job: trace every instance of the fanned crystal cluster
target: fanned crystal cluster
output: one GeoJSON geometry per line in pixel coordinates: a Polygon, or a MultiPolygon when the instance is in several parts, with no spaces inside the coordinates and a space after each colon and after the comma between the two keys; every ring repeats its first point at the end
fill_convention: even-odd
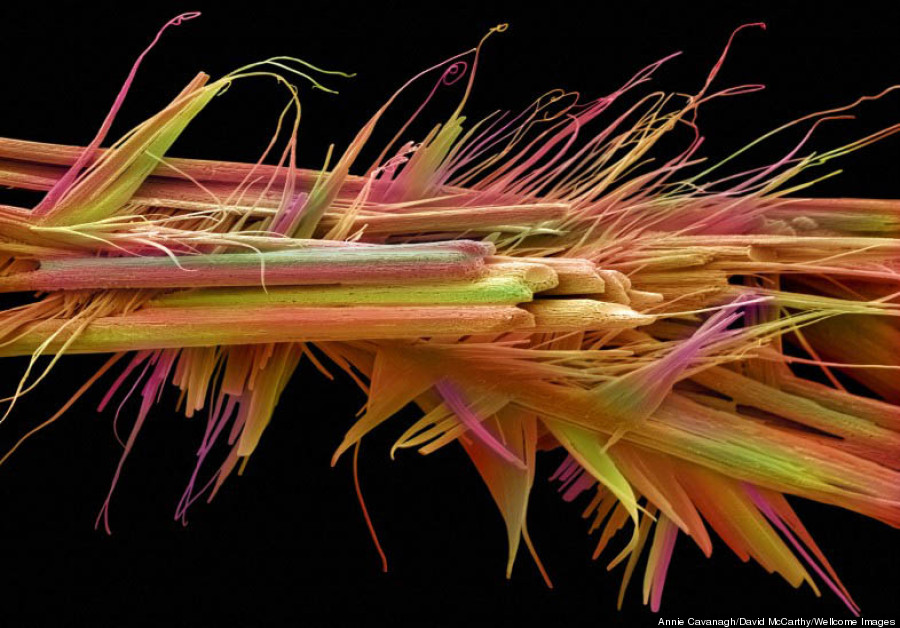
{"type": "MultiPolygon", "coordinates": [[[[35,294],[27,303],[0,312],[0,356],[32,356],[4,414],[68,353],[111,353],[110,359],[61,410],[26,436],[53,422],[108,371],[119,372],[100,407],[138,393],[142,401],[97,523],[106,525],[114,486],[152,406],[167,383],[181,389],[180,411],[206,415],[206,430],[176,518],[200,497],[209,498],[254,451],[299,363],[346,371],[369,397],[334,456],[357,451],[364,436],[411,403],[423,410],[393,446],[426,454],[458,442],[479,471],[507,524],[510,574],[521,541],[548,581],[526,525],[527,505],[541,450],[568,454],[552,476],[566,501],[585,496],[584,516],[599,535],[595,558],[616,538],[612,564],[625,564],[621,596],[644,554],[643,600],[657,610],[673,548],[680,535],[710,554],[714,532],[743,560],[752,558],[793,585],[826,586],[856,612],[858,608],[784,497],[794,495],[841,507],[900,526],[900,324],[900,201],[803,198],[813,168],[900,130],[899,124],[825,153],[812,153],[805,145],[818,124],[859,104],[813,114],[780,127],[716,164],[701,159],[697,110],[709,100],[753,91],[760,86],[714,87],[724,53],[694,96],[640,91],[666,59],[645,68],[614,93],[590,101],[560,90],[549,92],[518,112],[499,111],[473,124],[463,116],[483,44],[499,25],[474,48],[420,73],[379,109],[340,156],[331,154],[321,170],[298,169],[299,78],[320,89],[337,75],[285,56],[250,65],[213,82],[202,72],[163,109],[107,148],[100,148],[149,47],[138,60],[92,144],[82,148],[0,138],[0,185],[47,192],[35,208],[0,206],[0,291],[35,294]],[[219,93],[258,77],[278,79],[290,96],[270,145],[256,164],[168,158],[167,151],[186,127],[219,93]],[[357,164],[361,151],[385,133],[382,117],[400,95],[424,87],[427,96],[367,170],[357,164]],[[419,142],[407,141],[437,90],[464,90],[457,108],[419,142]],[[734,156],[751,157],[758,144],[792,132],[800,138],[779,160],[744,171],[730,170],[734,156]],[[690,141],[673,157],[652,161],[657,142],[676,128],[689,131],[690,141]],[[794,364],[822,375],[802,378],[794,364]],[[851,379],[870,394],[847,391],[851,379]],[[224,460],[209,455],[228,447],[224,460]]],[[[186,13],[163,28],[197,17],[186,13]]]]}

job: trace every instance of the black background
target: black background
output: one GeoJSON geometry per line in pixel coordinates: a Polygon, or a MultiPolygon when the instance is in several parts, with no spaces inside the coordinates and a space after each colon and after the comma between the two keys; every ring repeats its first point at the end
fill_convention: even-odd
{"type": "MultiPolygon", "coordinates": [[[[455,446],[426,458],[407,452],[391,462],[386,452],[413,414],[406,414],[377,431],[362,450],[361,471],[367,502],[388,555],[391,570],[384,575],[356,504],[348,457],[332,470],[328,459],[364,398],[348,381],[328,382],[307,364],[296,375],[244,476],[232,478],[213,503],[195,505],[186,528],[171,518],[192,466],[205,418],[186,419],[174,413],[175,394],[168,394],[145,426],[112,502],[112,537],[92,528],[120,452],[111,431],[111,414],[93,412],[107,379],[54,426],[34,438],[0,469],[0,626],[121,625],[461,625],[655,625],[660,617],[850,616],[827,590],[821,599],[739,560],[720,542],[709,561],[682,535],[676,548],[659,617],[641,606],[637,578],[620,613],[614,607],[621,572],[589,559],[594,543],[579,516],[583,503],[564,504],[545,479],[560,460],[558,453],[540,458],[530,517],[532,534],[557,588],[548,591],[523,550],[510,581],[503,579],[507,548],[501,518],[471,464],[455,446]]],[[[112,135],[117,135],[161,107],[201,68],[216,77],[250,61],[286,53],[329,68],[358,72],[357,79],[328,79],[340,96],[302,89],[301,166],[318,167],[330,141],[342,148],[368,116],[411,74],[473,45],[490,26],[510,21],[510,30],[490,42],[469,111],[476,117],[497,107],[518,108],[553,86],[576,89],[591,97],[610,92],[643,66],[677,49],[686,54],[662,68],[653,86],[686,92],[697,91],[734,26],[764,20],[770,28],[741,34],[718,84],[766,83],[764,92],[711,103],[701,115],[709,155],[722,155],[773,126],[814,110],[839,105],[899,82],[897,16],[884,4],[851,3],[833,10],[820,3],[731,3],[727,11],[716,3],[542,3],[531,8],[475,3],[243,3],[239,9],[219,4],[123,4],[115,8],[19,1],[0,8],[0,135],[75,144],[89,142],[135,58],[162,23],[180,11],[202,9],[203,17],[168,32],[141,71],[112,135]]],[[[868,617],[897,617],[896,532],[857,515],[794,499],[795,506],[868,617]]],[[[253,161],[268,139],[285,96],[270,80],[236,87],[210,107],[171,152],[180,155],[253,161]]],[[[900,196],[900,141],[892,139],[841,160],[844,174],[816,188],[819,195],[900,196]]],[[[0,426],[2,448],[54,411],[102,361],[98,358],[69,357],[0,426]]],[[[859,109],[860,120],[827,126],[813,143],[822,148],[899,120],[895,95],[859,109]]],[[[2,362],[4,393],[12,390],[25,362],[2,362]]],[[[31,204],[35,195],[7,193],[0,202],[31,204]]]]}

